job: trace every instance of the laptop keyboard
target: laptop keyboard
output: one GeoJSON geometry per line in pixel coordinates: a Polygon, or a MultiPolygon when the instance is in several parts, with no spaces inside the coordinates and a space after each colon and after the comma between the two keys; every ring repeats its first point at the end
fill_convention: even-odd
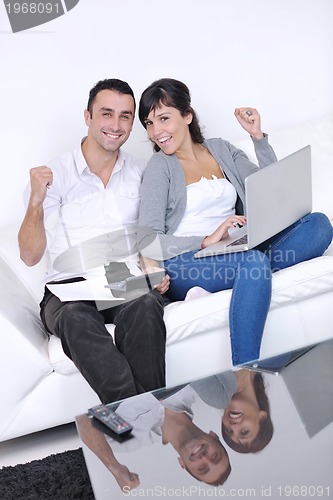
{"type": "Polygon", "coordinates": [[[239,245],[246,244],[248,242],[247,235],[247,234],[243,236],[242,237],[237,239],[230,243],[231,244],[226,245],[227,247],[239,245]]]}

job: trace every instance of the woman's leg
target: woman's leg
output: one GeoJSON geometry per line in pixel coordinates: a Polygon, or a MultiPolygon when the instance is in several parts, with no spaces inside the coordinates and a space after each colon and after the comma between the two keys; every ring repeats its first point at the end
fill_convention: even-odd
{"type": "Polygon", "coordinates": [[[269,260],[263,253],[253,249],[253,251],[235,253],[197,259],[193,256],[195,252],[189,252],[165,261],[165,267],[172,280],[168,294],[172,300],[183,300],[188,290],[195,286],[199,286],[210,292],[214,292],[233,288],[229,314],[232,357],[234,365],[259,358],[260,345],[271,297],[271,272],[269,260]]]}
{"type": "Polygon", "coordinates": [[[271,262],[272,271],[274,272],[322,255],[331,243],[333,234],[333,228],[328,218],[323,213],[311,213],[257,247],[257,249],[265,253],[271,262]]]}
{"type": "Polygon", "coordinates": [[[246,259],[238,269],[233,288],[232,296],[229,313],[230,329],[232,353],[232,360],[234,365],[258,359],[260,356],[260,346],[266,320],[269,309],[271,298],[271,271],[269,261],[262,253],[254,251],[244,252],[246,259]]]}

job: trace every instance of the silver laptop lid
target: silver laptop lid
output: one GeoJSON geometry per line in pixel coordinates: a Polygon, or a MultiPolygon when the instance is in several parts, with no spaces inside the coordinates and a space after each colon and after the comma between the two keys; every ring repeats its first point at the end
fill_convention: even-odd
{"type": "Polygon", "coordinates": [[[246,178],[245,183],[247,215],[248,222],[247,226],[249,247],[252,248],[276,234],[312,211],[311,161],[311,147],[309,145],[246,178]]]}

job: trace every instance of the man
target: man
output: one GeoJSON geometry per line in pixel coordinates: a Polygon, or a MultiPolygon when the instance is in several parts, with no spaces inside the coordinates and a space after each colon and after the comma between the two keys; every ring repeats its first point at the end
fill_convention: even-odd
{"type": "Polygon", "coordinates": [[[45,253],[48,267],[45,283],[56,283],[53,288],[46,286],[41,306],[41,317],[48,332],[60,338],[64,351],[72,360],[102,401],[106,403],[165,386],[165,328],[163,320],[163,302],[161,294],[168,290],[168,276],[153,290],[133,300],[115,304],[111,303],[114,307],[97,307],[95,300],[85,300],[80,285],[90,283],[104,271],[103,262],[95,258],[96,254],[92,251],[93,265],[89,254],[79,266],[72,253],[87,241],[137,223],[140,197],[139,192],[142,172],[146,164],[119,149],[131,134],[135,111],[135,100],[132,90],[127,83],[116,79],[109,79],[98,82],[91,90],[84,118],[89,132],[74,152],[64,154],[45,166],[30,169],[30,194],[26,214],[18,235],[21,259],[30,267],[39,262],[45,253]],[[61,301],[54,289],[62,283],[74,285],[77,300],[61,301]],[[115,343],[105,327],[105,323],[115,323],[115,343]],[[71,257],[67,266],[57,264],[59,258],[69,253],[71,257]]]}
{"type": "Polygon", "coordinates": [[[141,481],[138,474],[129,470],[126,465],[120,463],[113,452],[128,452],[146,447],[155,443],[170,444],[177,453],[179,465],[196,479],[210,485],[216,486],[224,484],[231,472],[231,467],[228,454],[215,432],[211,431],[205,432],[193,423],[193,414],[192,407],[197,398],[197,394],[189,384],[176,393],[160,401],[156,398],[161,396],[146,393],[122,402],[115,411],[133,427],[131,439],[120,442],[111,437],[105,435],[103,431],[98,429],[94,421],[86,415],[81,415],[77,420],[81,438],[109,470],[115,478],[120,488],[125,492],[138,487],[141,481]]]}

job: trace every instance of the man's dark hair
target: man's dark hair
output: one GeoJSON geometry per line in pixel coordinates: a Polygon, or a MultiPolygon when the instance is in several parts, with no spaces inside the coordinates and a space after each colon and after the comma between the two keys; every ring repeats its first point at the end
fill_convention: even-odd
{"type": "Polygon", "coordinates": [[[99,92],[103,90],[111,90],[116,91],[122,94],[132,95],[134,102],[134,110],[135,112],[136,104],[135,99],[133,91],[127,82],[117,79],[104,79],[96,83],[89,93],[89,97],[87,105],[87,110],[92,118],[92,107],[96,97],[99,92]]]}

